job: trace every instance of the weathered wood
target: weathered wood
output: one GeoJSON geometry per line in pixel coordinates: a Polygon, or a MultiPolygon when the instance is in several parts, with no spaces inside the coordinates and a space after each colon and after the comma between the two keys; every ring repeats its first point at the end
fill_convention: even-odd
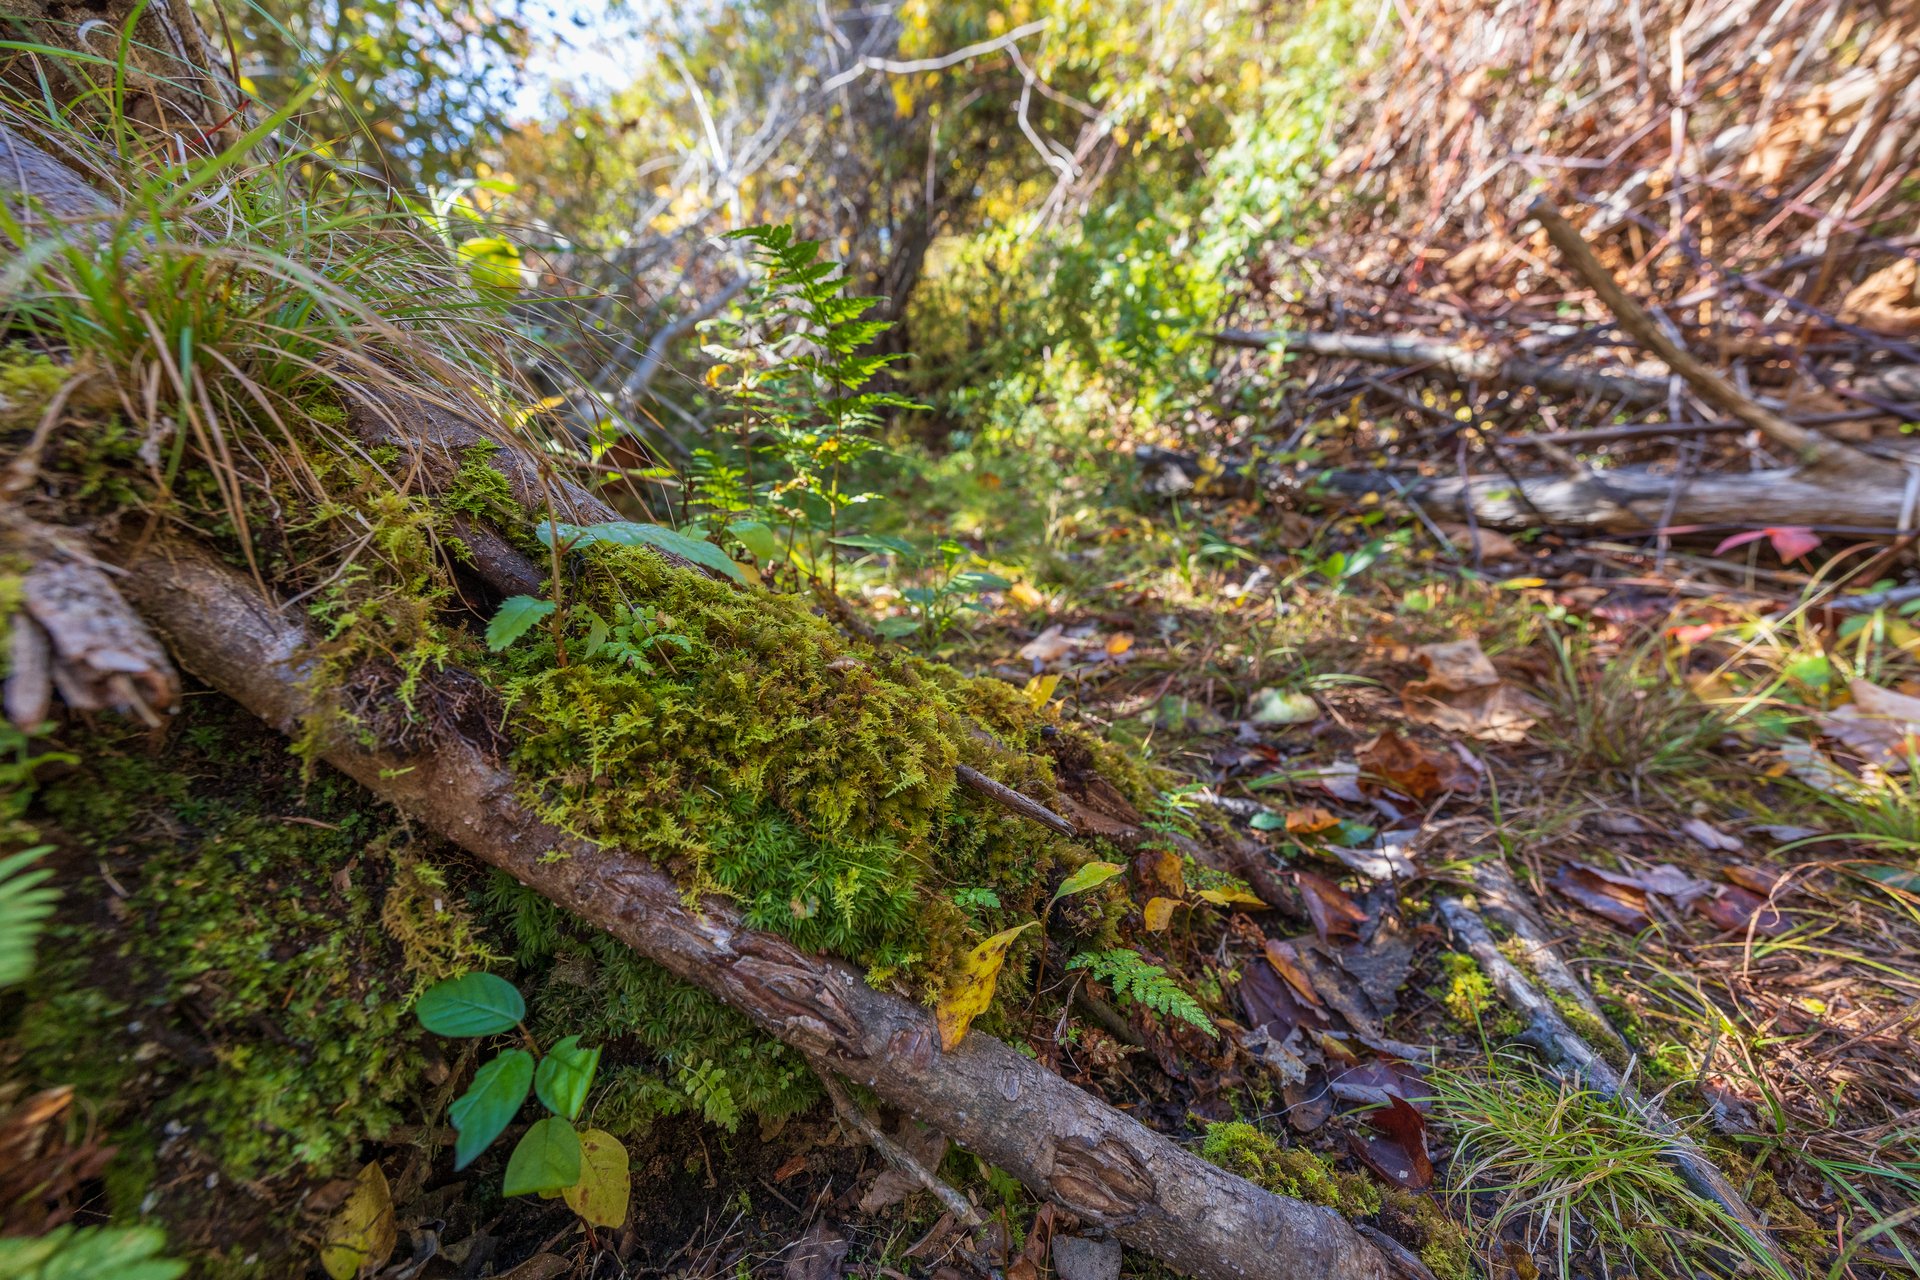
{"type": "Polygon", "coordinates": [[[1781,1275],[1793,1274],[1764,1223],[1713,1161],[1663,1113],[1655,1101],[1645,1098],[1572,1027],[1556,1005],[1506,955],[1479,914],[1457,897],[1440,897],[1434,905],[1454,941],[1475,960],[1502,1001],[1527,1022],[1519,1038],[1538,1052],[1558,1074],[1577,1080],[1606,1098],[1625,1101],[1637,1109],[1647,1125],[1667,1139],[1664,1157],[1694,1192],[1719,1206],[1757,1246],[1779,1261],[1781,1275]]]}
{"type": "Polygon", "coordinates": [[[1552,527],[1622,533],[1646,533],[1672,524],[1747,528],[1765,526],[1818,526],[1897,532],[1907,497],[1902,469],[1888,467],[1882,481],[1853,476],[1840,479],[1794,468],[1738,475],[1706,474],[1684,478],[1645,468],[1593,470],[1572,476],[1501,476],[1409,478],[1370,472],[1335,473],[1325,479],[1326,487],[1353,497],[1372,492],[1388,499],[1402,492],[1433,514],[1464,520],[1469,510],[1478,524],[1505,529],[1552,527]]]}
{"type": "MultiPolygon", "coordinates": [[[[1192,1276],[1281,1280],[1381,1280],[1391,1272],[1383,1255],[1335,1212],[1270,1194],[1194,1156],[998,1041],[976,1032],[945,1053],[927,1009],[873,988],[846,965],[802,952],[781,937],[744,928],[729,903],[712,898],[691,909],[678,885],[647,860],[570,837],[520,805],[518,780],[482,746],[447,732],[428,749],[409,754],[337,741],[323,745],[324,758],[383,800],[684,979],[714,994],[820,1066],[854,1080],[1081,1218],[1192,1276]]],[[[283,732],[299,733],[319,708],[311,686],[314,641],[299,618],[278,610],[252,583],[189,547],[167,545],[148,549],[127,565],[134,598],[188,670],[283,732]]]]}

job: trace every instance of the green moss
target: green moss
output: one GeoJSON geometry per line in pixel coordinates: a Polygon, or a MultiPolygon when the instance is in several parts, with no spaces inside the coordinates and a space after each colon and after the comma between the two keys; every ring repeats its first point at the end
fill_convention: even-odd
{"type": "Polygon", "coordinates": [[[1045,800],[1053,783],[1042,756],[998,750],[973,732],[977,724],[1016,751],[1034,746],[1039,728],[1017,692],[997,683],[973,681],[895,650],[856,647],[799,597],[750,593],[667,564],[649,550],[596,548],[581,554],[571,610],[606,618],[648,608],[659,627],[686,638],[687,648],[661,651],[645,671],[602,657],[561,666],[553,640],[543,635],[512,654],[501,670],[518,744],[512,759],[529,803],[550,821],[578,835],[645,856],[674,869],[690,890],[723,892],[737,898],[749,922],[868,966],[878,979],[904,973],[935,989],[969,941],[969,919],[947,896],[952,889],[989,885],[1002,904],[997,914],[971,922],[982,929],[1032,918],[1060,842],[955,786],[954,767],[963,761],[1045,800]]]}
{"type": "MultiPolygon", "coordinates": [[[[34,816],[66,850],[66,910],[42,947],[42,966],[16,1030],[28,1071],[42,1083],[74,1083],[124,1143],[150,1148],[170,1124],[235,1179],[261,1179],[304,1168],[326,1173],[343,1168],[360,1142],[399,1123],[407,1096],[420,1080],[420,1035],[404,1012],[409,987],[401,952],[379,924],[388,868],[364,852],[384,821],[346,786],[314,787],[305,799],[282,781],[224,767],[184,735],[165,766],[97,739],[85,745],[86,768],[44,784],[34,816]],[[318,811],[326,825],[287,821],[280,814],[318,811]]],[[[245,730],[254,752],[278,749],[254,728],[245,730]]]]}
{"type": "Polygon", "coordinates": [[[0,347],[0,430],[31,428],[37,424],[48,404],[73,373],[67,366],[57,364],[43,354],[32,352],[17,344],[0,347]]]}
{"type": "Polygon", "coordinates": [[[1432,1197],[1388,1187],[1382,1193],[1381,1219],[1384,1226],[1397,1238],[1409,1243],[1438,1280],[1473,1280],[1473,1253],[1466,1232],[1432,1197]]]}
{"type": "Polygon", "coordinates": [[[1378,1213],[1382,1204],[1378,1186],[1364,1175],[1344,1173],[1333,1168],[1322,1156],[1302,1148],[1281,1146],[1274,1138],[1244,1121],[1208,1124],[1200,1153],[1205,1159],[1274,1193],[1332,1208],[1353,1218],[1378,1213]]]}
{"type": "Polygon", "coordinates": [[[1500,1001],[1489,980],[1472,956],[1457,952],[1443,952],[1440,957],[1443,973],[1443,982],[1436,995],[1452,1019],[1467,1029],[1499,1039],[1511,1039],[1523,1030],[1520,1019],[1500,1001]]]}

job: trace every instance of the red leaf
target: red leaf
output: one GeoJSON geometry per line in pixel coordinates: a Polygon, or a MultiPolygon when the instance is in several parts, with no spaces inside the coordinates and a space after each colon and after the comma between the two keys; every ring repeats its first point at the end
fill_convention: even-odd
{"type": "Polygon", "coordinates": [[[1336,934],[1354,942],[1359,938],[1357,926],[1367,922],[1369,916],[1345,892],[1332,882],[1311,872],[1295,871],[1294,876],[1302,892],[1309,915],[1317,934],[1324,943],[1336,934]]]}
{"type": "Polygon", "coordinates": [[[1820,546],[1822,539],[1809,528],[1802,526],[1785,526],[1746,531],[1726,538],[1715,549],[1714,554],[1719,555],[1735,548],[1767,537],[1782,562],[1788,562],[1800,558],[1820,546]]]}
{"type": "Polygon", "coordinates": [[[1392,1096],[1388,1107],[1373,1112],[1367,1118],[1384,1136],[1358,1135],[1354,1137],[1354,1149],[1359,1158],[1392,1184],[1411,1191],[1424,1190],[1432,1184],[1434,1171],[1426,1145],[1424,1116],[1403,1098],[1392,1096]]]}
{"type": "Polygon", "coordinates": [[[1550,883],[1552,888],[1586,909],[1636,933],[1648,927],[1651,922],[1646,891],[1637,886],[1620,883],[1578,863],[1562,867],[1550,883]]]}
{"type": "Polygon", "coordinates": [[[1774,548],[1783,562],[1790,562],[1807,554],[1819,546],[1823,539],[1805,527],[1778,527],[1768,529],[1767,532],[1774,548]]]}

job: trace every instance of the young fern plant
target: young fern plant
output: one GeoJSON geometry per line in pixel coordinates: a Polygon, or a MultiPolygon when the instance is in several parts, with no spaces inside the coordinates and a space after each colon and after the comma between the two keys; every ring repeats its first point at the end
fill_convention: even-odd
{"type": "Polygon", "coordinates": [[[1125,1002],[1138,1004],[1164,1017],[1176,1018],[1210,1035],[1217,1035],[1216,1029],[1198,1002],[1169,976],[1164,969],[1148,962],[1136,952],[1124,947],[1105,951],[1080,953],[1067,962],[1068,970],[1083,970],[1112,989],[1115,995],[1125,1002]]]}
{"type": "Polygon", "coordinates": [[[866,318],[881,298],[853,294],[840,264],[821,257],[821,242],[799,239],[791,226],[755,226],[728,234],[751,245],[761,274],[739,319],[713,325],[719,339],[704,348],[718,363],[709,381],[724,391],[737,411],[736,459],[704,459],[701,475],[709,483],[694,494],[716,521],[739,516],[746,493],[760,494],[774,525],[784,526],[788,553],[804,538],[812,577],[824,558],[830,588],[838,585],[831,547],[848,509],[879,497],[848,483],[857,462],[880,446],[874,434],[885,410],[920,408],[918,403],[892,392],[868,389],[876,376],[902,356],[865,351],[892,323],[866,318]],[[774,473],[757,479],[753,472],[764,459],[774,473]]]}

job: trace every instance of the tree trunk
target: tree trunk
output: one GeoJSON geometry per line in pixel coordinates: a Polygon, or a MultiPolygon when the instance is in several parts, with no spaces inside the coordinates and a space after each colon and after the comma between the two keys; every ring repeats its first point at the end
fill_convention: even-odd
{"type": "MultiPolygon", "coordinates": [[[[481,746],[449,730],[418,755],[331,742],[324,758],[376,795],[682,978],[720,997],[822,1068],[855,1080],[1074,1214],[1192,1276],[1284,1280],[1382,1280],[1391,1273],[1384,1256],[1336,1212],[1270,1194],[1198,1158],[990,1037],[976,1032],[945,1053],[928,1011],[869,986],[846,965],[802,953],[782,938],[744,928],[726,902],[709,898],[695,911],[669,876],[646,860],[569,837],[520,806],[515,778],[481,746]]],[[[172,544],[149,549],[127,564],[129,592],[185,668],[285,733],[297,733],[317,709],[308,684],[314,641],[298,618],[278,609],[249,582],[189,547],[172,544]]]]}

